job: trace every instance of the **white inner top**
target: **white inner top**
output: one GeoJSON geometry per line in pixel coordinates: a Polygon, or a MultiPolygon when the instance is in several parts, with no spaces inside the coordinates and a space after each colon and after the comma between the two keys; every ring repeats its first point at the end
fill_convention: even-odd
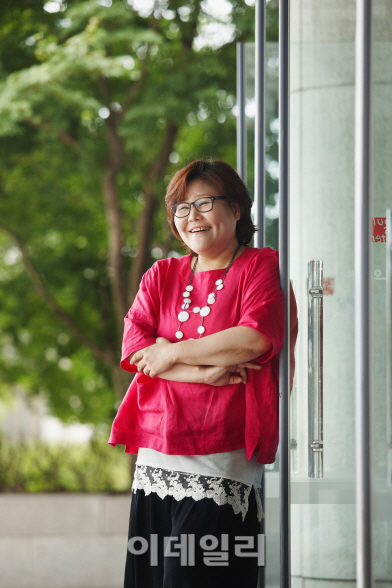
{"type": "Polygon", "coordinates": [[[260,487],[264,468],[264,464],[256,463],[258,452],[253,453],[251,460],[247,460],[245,448],[232,451],[203,455],[167,455],[150,448],[139,448],[136,464],[143,465],[182,472],[198,474],[206,476],[227,478],[241,482],[250,486],[260,487]]]}

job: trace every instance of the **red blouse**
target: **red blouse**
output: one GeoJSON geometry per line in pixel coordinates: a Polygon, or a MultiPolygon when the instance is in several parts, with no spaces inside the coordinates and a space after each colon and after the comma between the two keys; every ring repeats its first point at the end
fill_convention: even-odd
{"type": "MultiPolygon", "coordinates": [[[[127,453],[138,453],[138,447],[151,448],[166,454],[179,455],[201,455],[235,450],[245,446],[248,460],[255,450],[259,450],[258,463],[273,463],[278,445],[279,425],[279,352],[283,348],[285,336],[285,301],[279,278],[278,252],[268,247],[260,249],[247,246],[246,250],[233,262],[208,316],[204,318],[205,336],[236,326],[253,327],[272,341],[271,350],[251,361],[264,365],[261,370],[248,369],[248,383],[219,386],[196,383],[175,382],[138,373],[134,378],[119,408],[113,423],[108,443],[112,445],[123,444],[127,453]]],[[[155,343],[155,337],[162,336],[173,342],[179,342],[175,335],[179,325],[178,315],[182,308],[183,295],[191,274],[190,255],[177,258],[172,257],[158,261],[143,275],[138,293],[132,306],[125,318],[121,365],[126,371],[137,372],[137,368],[126,359],[134,352],[155,343]]],[[[215,291],[215,281],[221,277],[224,269],[196,272],[193,277],[192,306],[206,306],[208,293],[215,291]]],[[[298,331],[297,309],[294,295],[291,288],[290,354],[291,360],[290,389],[292,389],[294,373],[294,348],[298,331]]],[[[197,329],[201,322],[200,314],[191,313],[190,318],[180,326],[185,339],[200,337],[197,329]]]]}

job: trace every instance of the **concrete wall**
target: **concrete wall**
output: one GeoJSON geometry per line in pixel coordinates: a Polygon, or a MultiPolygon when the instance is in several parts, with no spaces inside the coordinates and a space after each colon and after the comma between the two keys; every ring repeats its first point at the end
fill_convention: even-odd
{"type": "Polygon", "coordinates": [[[2,494],[0,498],[0,584],[2,588],[121,588],[123,584],[124,569],[127,547],[127,540],[131,495],[123,496],[80,494],[2,494]]]}

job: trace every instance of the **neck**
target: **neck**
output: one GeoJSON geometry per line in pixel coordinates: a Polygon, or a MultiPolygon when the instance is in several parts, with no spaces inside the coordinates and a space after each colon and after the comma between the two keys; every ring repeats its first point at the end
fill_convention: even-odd
{"type": "Polygon", "coordinates": [[[234,260],[243,252],[246,247],[245,245],[239,246],[238,242],[231,247],[221,253],[215,256],[209,256],[205,254],[201,253],[191,257],[191,267],[193,268],[197,255],[199,256],[198,261],[196,265],[195,272],[205,271],[219,269],[225,269],[230,262],[236,249],[238,248],[234,260]]]}

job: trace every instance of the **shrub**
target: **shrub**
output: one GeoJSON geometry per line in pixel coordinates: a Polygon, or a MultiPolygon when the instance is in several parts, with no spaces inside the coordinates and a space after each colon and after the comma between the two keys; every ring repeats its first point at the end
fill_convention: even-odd
{"type": "Polygon", "coordinates": [[[114,448],[108,445],[106,441],[93,436],[88,443],[81,445],[48,444],[42,441],[23,441],[18,444],[6,442],[0,438],[0,492],[48,492],[127,493],[131,491],[131,482],[129,456],[125,455],[122,447],[114,448]]]}

